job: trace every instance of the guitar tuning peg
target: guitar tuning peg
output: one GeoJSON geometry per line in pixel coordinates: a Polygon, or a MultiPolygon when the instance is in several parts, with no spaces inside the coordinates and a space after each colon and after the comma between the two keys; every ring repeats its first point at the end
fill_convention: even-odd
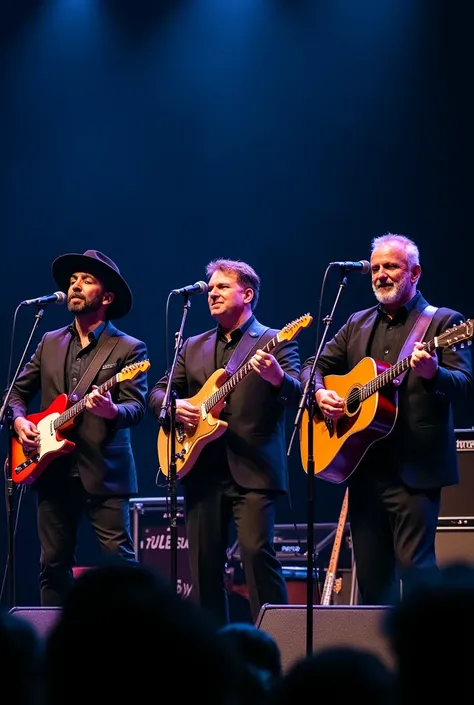
{"type": "Polygon", "coordinates": [[[457,347],[456,345],[452,345],[451,348],[453,352],[456,352],[457,351],[457,347]]]}
{"type": "Polygon", "coordinates": [[[468,340],[467,343],[467,345],[468,347],[472,345],[472,340],[468,340]]]}

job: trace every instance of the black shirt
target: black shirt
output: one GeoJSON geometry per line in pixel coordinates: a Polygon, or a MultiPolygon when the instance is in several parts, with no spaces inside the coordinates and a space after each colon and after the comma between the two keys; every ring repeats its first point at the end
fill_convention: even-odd
{"type": "Polygon", "coordinates": [[[410,313],[416,306],[421,295],[418,291],[413,298],[405,305],[400,308],[391,319],[381,303],[378,308],[378,316],[375,324],[368,351],[368,355],[377,360],[385,362],[390,365],[395,364],[398,360],[398,356],[410,332],[411,328],[407,330],[407,323],[410,313]]]}
{"type": "MultiPolygon", "coordinates": [[[[100,337],[106,326],[106,321],[88,334],[89,344],[84,347],[82,347],[79,335],[74,324],[70,325],[68,329],[71,334],[71,338],[67,353],[64,372],[65,376],[65,388],[69,396],[72,393],[85,372],[95,353],[97,344],[100,337]]],[[[70,398],[74,402],[79,399],[70,398]]]]}
{"type": "MultiPolygon", "coordinates": [[[[71,335],[71,337],[66,358],[64,371],[65,387],[66,391],[69,396],[71,401],[75,403],[79,399],[71,395],[87,369],[95,354],[100,336],[108,323],[104,322],[88,334],[89,344],[84,347],[82,347],[79,335],[74,324],[71,324],[68,329],[71,335]]],[[[78,476],[78,470],[73,460],[71,470],[71,475],[78,476]]],[[[81,416],[79,415],[76,420],[76,425],[80,424],[81,416]]],[[[70,440],[74,440],[74,433],[69,434],[70,440]]]]}
{"type": "Polygon", "coordinates": [[[243,335],[255,320],[255,316],[253,314],[242,326],[233,331],[230,335],[230,340],[227,340],[227,338],[219,325],[217,329],[217,336],[215,352],[215,369],[225,368],[243,335]]]}
{"type": "MultiPolygon", "coordinates": [[[[411,313],[416,306],[421,296],[418,290],[414,297],[397,311],[391,319],[388,315],[383,304],[379,304],[377,318],[368,348],[368,355],[377,360],[382,361],[390,365],[396,364],[399,355],[412,328],[412,320],[408,323],[411,313]]],[[[383,442],[383,458],[378,465],[377,470],[380,476],[388,476],[396,471],[396,465],[395,461],[397,446],[402,440],[399,436],[398,423],[383,442]]],[[[377,442],[367,455],[367,457],[373,457],[372,453],[378,454],[379,447],[377,442]]]]}
{"type": "MultiPolygon", "coordinates": [[[[225,434],[208,444],[201,455],[206,458],[207,470],[207,476],[216,479],[219,475],[224,481],[229,481],[231,478],[230,470],[227,459],[225,434]]],[[[216,370],[226,367],[243,335],[256,319],[253,314],[241,327],[233,331],[230,335],[230,340],[228,340],[220,326],[217,327],[216,343],[214,357],[216,370]]],[[[226,403],[220,415],[223,420],[227,420],[231,414],[232,404],[231,393],[226,399],[226,403]]]]}

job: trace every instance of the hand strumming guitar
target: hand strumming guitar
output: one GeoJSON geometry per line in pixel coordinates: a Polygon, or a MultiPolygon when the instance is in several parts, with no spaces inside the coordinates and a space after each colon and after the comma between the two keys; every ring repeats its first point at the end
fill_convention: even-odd
{"type": "Polygon", "coordinates": [[[23,448],[23,451],[27,454],[31,452],[37,448],[40,442],[40,435],[37,426],[32,421],[28,420],[24,417],[18,416],[14,422],[13,427],[23,448]]]}
{"type": "Polygon", "coordinates": [[[327,417],[331,419],[337,419],[343,416],[344,412],[344,399],[342,398],[333,390],[320,389],[316,392],[315,397],[316,401],[322,413],[327,417]]]}

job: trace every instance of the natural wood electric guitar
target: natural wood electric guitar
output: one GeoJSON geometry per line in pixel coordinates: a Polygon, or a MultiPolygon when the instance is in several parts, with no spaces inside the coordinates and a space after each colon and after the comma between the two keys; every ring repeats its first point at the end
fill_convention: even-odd
{"type": "MultiPolygon", "coordinates": [[[[186,400],[201,410],[199,422],[194,429],[188,429],[181,423],[176,423],[175,438],[176,473],[177,478],[182,478],[189,473],[205,445],[221,436],[226,430],[228,423],[218,417],[225,405],[225,399],[234,389],[253,369],[248,361],[238,369],[235,373],[228,377],[224,368],[220,368],[213,373],[195,396],[186,400]]],[[[261,348],[265,352],[272,352],[280,342],[293,340],[299,332],[310,325],[312,321],[312,316],[307,314],[288,324],[261,348]]],[[[169,475],[170,455],[170,431],[161,425],[157,440],[157,449],[160,468],[165,476],[169,475]]],[[[253,400],[249,399],[249,405],[253,400]]]]}
{"type": "MultiPolygon", "coordinates": [[[[67,433],[72,427],[77,416],[85,410],[87,396],[72,405],[66,394],[60,394],[45,411],[29,415],[25,417],[37,426],[40,436],[40,445],[29,454],[25,454],[22,446],[17,437],[12,435],[10,453],[12,470],[11,475],[13,482],[20,484],[30,484],[35,481],[55,458],[73,451],[75,447],[75,443],[67,439],[67,433]]],[[[97,388],[101,395],[118,383],[132,379],[137,375],[148,370],[150,366],[149,360],[143,360],[126,366],[118,373],[97,388]]]]}
{"type": "MultiPolygon", "coordinates": [[[[394,427],[397,415],[396,379],[410,368],[411,355],[390,366],[386,363],[367,357],[362,359],[348,375],[327,375],[324,379],[325,387],[336,391],[338,395],[344,399],[344,415],[335,421],[322,416],[319,411],[313,415],[312,427],[313,441],[314,473],[323,479],[336,483],[345,482],[354,471],[369,447],[376,441],[388,435],[394,427]]],[[[470,319],[448,330],[424,344],[424,349],[430,353],[437,348],[463,346],[466,340],[470,341],[474,333],[474,319],[470,319]]],[[[300,444],[301,458],[304,470],[308,472],[309,433],[308,428],[309,411],[304,409],[300,431],[300,444]]]]}
{"type": "Polygon", "coordinates": [[[329,564],[326,575],[320,602],[321,605],[331,605],[333,592],[339,592],[342,585],[341,579],[336,579],[336,576],[343,536],[345,529],[348,511],[348,490],[346,489],[339,518],[329,564]]]}

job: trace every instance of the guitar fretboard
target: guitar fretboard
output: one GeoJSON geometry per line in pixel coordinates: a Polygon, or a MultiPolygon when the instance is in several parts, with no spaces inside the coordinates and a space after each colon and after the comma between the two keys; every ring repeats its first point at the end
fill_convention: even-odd
{"type": "MultiPolygon", "coordinates": [[[[87,396],[85,397],[63,412],[53,423],[54,428],[57,430],[76,416],[82,412],[85,408],[87,396]]],[[[98,390],[100,394],[109,391],[117,382],[120,375],[117,374],[99,386],[98,390]]]]}
{"type": "MultiPolygon", "coordinates": [[[[394,380],[404,372],[408,370],[410,366],[411,354],[390,367],[363,386],[360,390],[360,400],[363,401],[375,393],[394,380]]],[[[430,353],[436,348],[435,338],[424,344],[424,350],[430,353]]]]}
{"type": "MultiPolygon", "coordinates": [[[[208,398],[204,404],[205,412],[209,413],[212,408],[226,397],[235,388],[238,383],[244,379],[253,368],[248,361],[247,363],[240,368],[217,390],[208,398]]],[[[279,342],[279,334],[277,334],[261,348],[265,352],[271,352],[279,342]]]]}

